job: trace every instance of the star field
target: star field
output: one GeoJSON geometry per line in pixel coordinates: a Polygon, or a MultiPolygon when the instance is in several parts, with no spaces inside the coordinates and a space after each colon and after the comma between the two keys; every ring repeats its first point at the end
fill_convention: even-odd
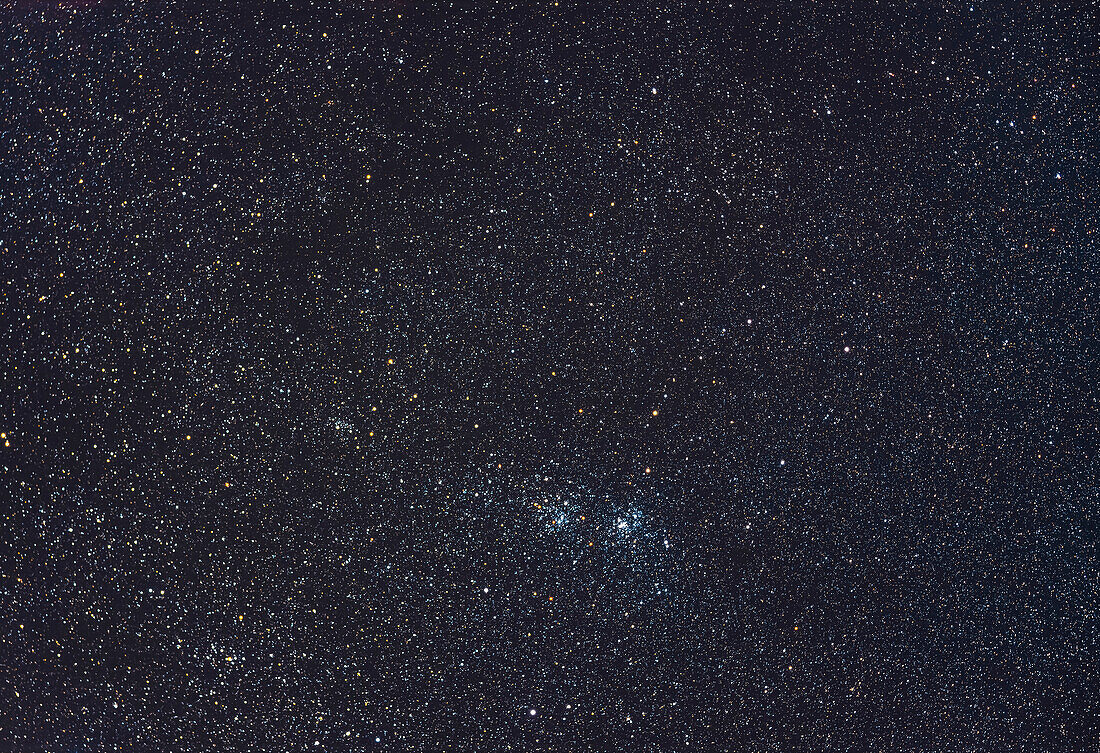
{"type": "Polygon", "coordinates": [[[1089,4],[679,3],[341,3],[254,4],[15,0],[0,6],[0,472],[0,751],[1086,751],[1100,740],[1097,318],[1100,313],[1098,10],[1089,4]]]}

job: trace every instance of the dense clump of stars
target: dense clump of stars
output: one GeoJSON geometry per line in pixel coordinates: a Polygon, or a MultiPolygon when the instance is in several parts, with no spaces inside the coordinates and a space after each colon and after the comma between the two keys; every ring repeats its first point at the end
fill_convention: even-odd
{"type": "Polygon", "coordinates": [[[8,3],[0,13],[0,268],[0,465],[6,488],[0,556],[0,748],[23,751],[392,750],[564,751],[1085,750],[1100,737],[1097,550],[1098,143],[1095,9],[968,2],[900,11],[873,4],[637,3],[596,10],[561,2],[518,4],[308,3],[293,11],[266,5],[80,1],[8,3]]]}

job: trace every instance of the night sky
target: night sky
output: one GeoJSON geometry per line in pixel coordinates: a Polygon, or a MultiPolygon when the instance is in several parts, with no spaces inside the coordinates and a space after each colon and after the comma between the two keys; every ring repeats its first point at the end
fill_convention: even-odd
{"type": "Polygon", "coordinates": [[[33,2],[0,3],[0,568],[0,750],[54,753],[248,751],[537,751],[701,753],[708,751],[1089,751],[1100,746],[1100,520],[1098,316],[1100,312],[1100,16],[1084,3],[784,3],[351,3],[33,2]]]}

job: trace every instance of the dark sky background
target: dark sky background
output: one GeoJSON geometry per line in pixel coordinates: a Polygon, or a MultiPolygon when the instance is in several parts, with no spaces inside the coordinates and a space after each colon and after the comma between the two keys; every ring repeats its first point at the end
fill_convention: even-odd
{"type": "Polygon", "coordinates": [[[40,2],[17,1],[0,9],[0,466],[7,492],[0,497],[0,751],[1085,751],[1100,740],[1097,415],[1098,183],[1097,9],[1074,3],[811,3],[531,4],[40,2]]]}

